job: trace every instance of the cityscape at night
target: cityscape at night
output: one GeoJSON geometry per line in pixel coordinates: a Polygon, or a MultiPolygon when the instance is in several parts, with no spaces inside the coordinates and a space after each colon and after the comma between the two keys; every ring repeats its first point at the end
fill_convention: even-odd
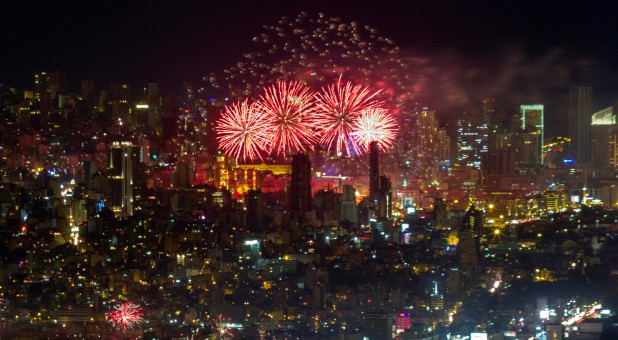
{"type": "Polygon", "coordinates": [[[618,339],[618,122],[618,5],[605,1],[575,4],[525,1],[295,1],[163,2],[138,0],[127,2],[24,2],[2,5],[0,18],[0,339],[163,339],[502,340],[618,339]]]}

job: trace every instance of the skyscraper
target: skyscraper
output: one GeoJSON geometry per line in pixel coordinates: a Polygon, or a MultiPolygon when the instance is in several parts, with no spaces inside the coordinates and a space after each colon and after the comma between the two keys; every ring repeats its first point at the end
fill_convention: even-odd
{"type": "Polygon", "coordinates": [[[586,162],[591,160],[591,149],[590,138],[592,110],[592,87],[586,86],[571,86],[569,90],[569,136],[571,139],[571,156],[579,162],[586,162]]]}
{"type": "Polygon", "coordinates": [[[137,202],[141,199],[141,195],[143,190],[143,166],[141,150],[141,146],[133,145],[129,142],[114,142],[110,149],[108,168],[108,177],[107,195],[108,203],[113,211],[121,215],[132,215],[137,202]]]}
{"type": "Polygon", "coordinates": [[[457,160],[460,166],[473,167],[479,169],[481,168],[482,155],[488,152],[488,124],[481,119],[477,118],[468,118],[466,119],[459,119],[457,122],[457,160]]]}
{"type": "Polygon", "coordinates": [[[341,221],[347,221],[351,223],[356,226],[358,222],[358,217],[356,201],[355,188],[351,185],[344,185],[343,188],[341,204],[341,221]]]}
{"type": "Polygon", "coordinates": [[[610,135],[612,127],[616,126],[616,115],[613,114],[613,107],[611,106],[592,114],[591,131],[591,147],[592,151],[591,156],[593,170],[601,172],[608,170],[609,166],[610,150],[609,151],[610,141],[610,135]]]}
{"type": "Polygon", "coordinates": [[[538,149],[539,147],[538,154],[540,156],[539,163],[542,164],[544,163],[544,159],[542,156],[542,150],[544,143],[544,106],[541,104],[535,104],[531,105],[520,105],[520,109],[522,120],[522,124],[521,128],[525,130],[529,127],[535,129],[539,132],[539,140],[537,145],[538,149]]]}
{"type": "Polygon", "coordinates": [[[378,205],[379,189],[379,152],[377,142],[374,141],[369,144],[369,156],[370,176],[369,180],[370,184],[370,200],[373,205],[376,206],[378,205]]]}
{"type": "Polygon", "coordinates": [[[291,198],[290,207],[297,217],[303,218],[304,213],[312,210],[311,183],[311,163],[309,157],[304,154],[295,154],[292,159],[291,190],[290,196],[291,198]]]}
{"type": "Polygon", "coordinates": [[[261,190],[249,190],[245,197],[245,203],[247,211],[246,219],[246,223],[249,230],[253,232],[262,230],[264,223],[263,210],[263,194],[261,190]]]}
{"type": "Polygon", "coordinates": [[[465,281],[468,286],[474,285],[478,279],[480,268],[480,236],[484,222],[483,211],[475,209],[475,207],[471,205],[463,219],[462,224],[459,230],[459,242],[458,249],[460,260],[460,269],[462,270],[465,277],[465,281]]]}

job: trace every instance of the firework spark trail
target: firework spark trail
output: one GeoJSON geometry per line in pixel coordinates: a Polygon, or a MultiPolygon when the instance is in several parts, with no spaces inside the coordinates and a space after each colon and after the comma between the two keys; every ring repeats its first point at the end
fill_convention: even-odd
{"type": "Polygon", "coordinates": [[[126,331],[126,330],[139,325],[144,322],[143,315],[139,306],[131,302],[125,302],[121,304],[114,307],[114,310],[106,314],[106,316],[114,327],[121,330],[126,331]]]}
{"type": "Polygon", "coordinates": [[[241,97],[254,95],[259,89],[282,80],[298,80],[318,88],[329,82],[336,80],[342,72],[352,80],[381,87],[385,90],[385,94],[391,90],[399,94],[409,92],[411,82],[405,72],[407,66],[401,58],[399,48],[390,38],[381,36],[375,28],[355,22],[347,22],[335,17],[329,17],[321,13],[316,16],[302,11],[297,17],[282,17],[275,25],[265,25],[262,32],[253,38],[256,50],[243,54],[243,58],[224,71],[224,83],[219,83],[217,75],[212,73],[203,78],[215,89],[227,87],[232,96],[241,97]]]}
{"type": "Polygon", "coordinates": [[[271,139],[269,151],[279,155],[287,156],[293,151],[303,152],[308,149],[312,149],[316,139],[312,129],[311,118],[315,111],[314,97],[308,88],[297,82],[279,82],[277,84],[267,87],[256,103],[256,110],[265,115],[269,126],[272,130],[268,132],[271,139]]]}
{"type": "Polygon", "coordinates": [[[270,141],[267,132],[271,129],[264,115],[261,115],[256,109],[255,104],[246,100],[243,102],[237,102],[225,107],[224,111],[216,126],[217,138],[220,147],[226,155],[234,157],[237,162],[240,158],[244,161],[251,160],[262,159],[262,153],[266,151],[269,146],[270,141]]]}
{"type": "Polygon", "coordinates": [[[398,126],[395,120],[390,114],[388,110],[380,108],[370,108],[363,110],[354,122],[352,135],[356,143],[361,147],[364,152],[368,151],[369,145],[372,141],[376,141],[379,148],[384,151],[390,147],[396,139],[398,126]]]}
{"type": "Polygon", "coordinates": [[[363,110],[372,109],[382,109],[383,102],[375,98],[380,94],[380,90],[372,91],[368,86],[354,85],[350,82],[343,84],[340,79],[336,84],[328,86],[316,94],[316,103],[317,109],[314,121],[314,126],[320,136],[320,144],[324,145],[327,149],[334,149],[337,155],[348,155],[360,153],[359,146],[351,139],[352,134],[355,130],[354,125],[363,110]]]}
{"type": "Polygon", "coordinates": [[[219,315],[217,319],[212,319],[213,323],[215,330],[216,328],[216,333],[215,335],[217,339],[224,339],[227,337],[233,337],[233,335],[231,331],[230,332],[230,328],[227,324],[229,323],[230,319],[226,319],[221,315],[219,315]]]}

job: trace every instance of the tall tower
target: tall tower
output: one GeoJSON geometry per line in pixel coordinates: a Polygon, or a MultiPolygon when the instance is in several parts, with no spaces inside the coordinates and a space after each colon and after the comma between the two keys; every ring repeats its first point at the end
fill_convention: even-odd
{"type": "Polygon", "coordinates": [[[108,200],[112,210],[116,213],[123,215],[132,215],[137,202],[140,201],[143,188],[143,166],[141,150],[141,146],[133,145],[129,142],[114,142],[110,149],[110,153],[108,167],[108,200]]]}
{"type": "Polygon", "coordinates": [[[612,128],[616,126],[616,115],[613,114],[613,107],[611,106],[592,114],[591,131],[591,146],[592,150],[591,157],[593,170],[601,172],[608,170],[609,166],[610,150],[610,135],[612,128]]]}
{"type": "Polygon", "coordinates": [[[312,210],[311,189],[311,163],[309,157],[304,154],[295,154],[292,159],[291,190],[290,196],[291,198],[291,210],[298,216],[303,217],[304,213],[312,210]]]}
{"type": "Polygon", "coordinates": [[[538,153],[540,157],[540,164],[544,164],[544,158],[542,155],[542,150],[544,143],[544,106],[541,104],[535,104],[531,105],[520,105],[520,109],[522,120],[522,124],[521,129],[526,130],[528,126],[534,129],[539,132],[538,153]]]}
{"type": "Polygon", "coordinates": [[[459,119],[457,122],[457,160],[460,166],[473,167],[479,169],[481,168],[482,156],[489,151],[488,124],[481,119],[477,118],[468,118],[466,119],[459,119]]]}
{"type": "Polygon", "coordinates": [[[374,207],[378,205],[379,193],[379,151],[376,140],[369,144],[369,156],[370,176],[369,180],[370,184],[370,199],[374,207]]]}
{"type": "Polygon", "coordinates": [[[460,261],[460,269],[464,272],[466,284],[469,286],[473,286],[478,279],[480,268],[480,235],[483,225],[483,211],[475,209],[475,207],[471,206],[466,213],[459,231],[459,244],[458,249],[460,261]]]}
{"type": "Polygon", "coordinates": [[[495,100],[492,98],[485,98],[483,99],[482,100],[482,111],[483,119],[487,122],[490,127],[495,123],[495,100]]]}
{"type": "Polygon", "coordinates": [[[264,222],[263,213],[263,194],[261,190],[249,190],[245,198],[245,202],[247,210],[247,218],[246,223],[249,231],[262,231],[264,222]]]}
{"type": "Polygon", "coordinates": [[[356,201],[355,188],[351,185],[344,185],[343,188],[341,204],[341,214],[340,221],[347,221],[353,224],[354,227],[356,227],[358,223],[358,217],[356,201]]]}
{"type": "Polygon", "coordinates": [[[571,156],[575,158],[578,162],[588,162],[591,158],[591,149],[590,138],[592,110],[592,87],[588,86],[571,86],[569,90],[569,136],[571,139],[571,156]]]}

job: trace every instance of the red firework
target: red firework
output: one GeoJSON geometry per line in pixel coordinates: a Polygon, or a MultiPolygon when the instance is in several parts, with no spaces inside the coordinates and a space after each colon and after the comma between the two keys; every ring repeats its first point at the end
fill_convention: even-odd
{"type": "Polygon", "coordinates": [[[143,315],[139,306],[131,302],[125,302],[121,304],[114,307],[114,310],[106,314],[106,316],[115,328],[125,331],[144,322],[143,315]]]}
{"type": "Polygon", "coordinates": [[[250,103],[247,99],[243,102],[238,102],[226,107],[216,126],[217,138],[220,147],[226,155],[234,157],[237,162],[241,157],[244,162],[248,160],[253,161],[257,158],[262,159],[261,153],[267,150],[269,143],[268,132],[270,128],[264,115],[260,114],[256,109],[255,103],[250,103]]]}
{"type": "Polygon", "coordinates": [[[304,152],[307,148],[312,149],[313,145],[316,141],[310,120],[315,110],[314,97],[308,88],[297,82],[280,82],[276,84],[266,88],[256,104],[258,112],[265,114],[269,126],[272,130],[269,133],[271,141],[269,151],[279,155],[287,156],[293,151],[304,152]]]}
{"type": "Polygon", "coordinates": [[[224,339],[229,337],[233,337],[233,335],[230,330],[229,324],[230,320],[229,318],[225,318],[220,314],[217,319],[213,319],[212,321],[214,326],[216,330],[216,334],[215,335],[217,339],[224,339]]]}
{"type": "Polygon", "coordinates": [[[313,125],[317,130],[320,137],[320,143],[330,149],[334,149],[337,155],[348,155],[360,153],[359,147],[350,136],[355,130],[354,124],[363,110],[372,109],[380,109],[384,103],[376,98],[380,91],[372,91],[368,86],[354,85],[349,82],[342,84],[340,79],[336,84],[322,89],[322,91],[316,94],[316,103],[317,109],[313,125]]]}
{"type": "Polygon", "coordinates": [[[357,145],[361,147],[363,151],[367,151],[371,142],[376,141],[379,148],[385,150],[391,146],[396,138],[398,128],[395,119],[390,115],[388,110],[380,108],[370,108],[362,111],[355,121],[354,124],[354,132],[352,132],[353,137],[357,145]]]}

